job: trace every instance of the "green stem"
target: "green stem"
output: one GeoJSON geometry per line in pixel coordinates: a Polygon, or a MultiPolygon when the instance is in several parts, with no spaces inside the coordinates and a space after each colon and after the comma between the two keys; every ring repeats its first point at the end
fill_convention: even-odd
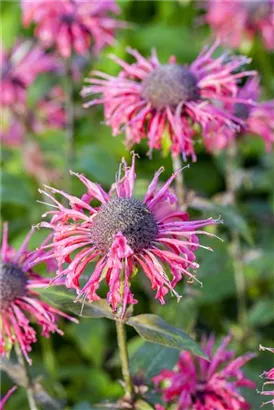
{"type": "Polygon", "coordinates": [[[34,397],[32,383],[29,373],[26,367],[25,362],[20,348],[21,347],[17,345],[19,344],[15,344],[15,351],[17,356],[18,362],[24,371],[27,382],[27,386],[25,387],[28,401],[30,410],[38,410],[34,397]]]}
{"type": "Polygon", "coordinates": [[[123,322],[117,318],[116,323],[116,327],[118,344],[120,356],[122,372],[124,381],[125,383],[125,397],[126,395],[128,399],[132,398],[133,392],[133,388],[131,376],[130,372],[128,354],[126,341],[126,337],[125,326],[123,322]]]}
{"type": "Polygon", "coordinates": [[[67,102],[66,106],[67,116],[67,128],[66,133],[67,137],[66,152],[66,172],[67,186],[68,192],[70,189],[70,180],[69,171],[73,168],[74,146],[74,116],[73,93],[73,88],[72,71],[71,67],[72,63],[71,59],[65,59],[65,76],[66,80],[67,102]]]}
{"type": "MultiPolygon", "coordinates": [[[[242,255],[240,239],[240,235],[238,231],[233,231],[232,234],[231,242],[229,247],[229,251],[232,258],[234,274],[234,278],[237,295],[237,301],[238,321],[245,333],[249,325],[248,324],[247,308],[246,293],[246,283],[244,273],[242,255]]],[[[237,153],[237,146],[235,142],[227,149],[226,174],[226,187],[229,198],[231,205],[235,206],[237,197],[237,178],[236,171],[237,167],[236,163],[237,153]]]]}
{"type": "Polygon", "coordinates": [[[184,208],[184,186],[183,173],[178,171],[182,169],[182,166],[180,154],[172,154],[172,159],[173,171],[178,173],[175,180],[176,184],[176,193],[180,207],[183,208],[184,208]]]}

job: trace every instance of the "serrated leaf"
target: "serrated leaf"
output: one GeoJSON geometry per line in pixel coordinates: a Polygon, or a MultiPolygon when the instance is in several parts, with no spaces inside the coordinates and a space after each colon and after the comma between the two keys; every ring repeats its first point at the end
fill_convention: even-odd
{"type": "Polygon", "coordinates": [[[106,300],[102,299],[91,303],[86,301],[84,302],[75,302],[75,296],[72,294],[63,290],[58,289],[54,288],[49,288],[47,289],[39,290],[39,292],[43,298],[44,298],[58,306],[63,307],[67,310],[77,315],[82,317],[97,318],[102,318],[104,317],[110,319],[115,320],[114,316],[106,300]]]}
{"type": "Polygon", "coordinates": [[[146,377],[147,382],[151,382],[152,377],[160,373],[161,369],[172,369],[177,362],[179,353],[177,349],[170,348],[160,345],[156,345],[148,342],[144,342],[142,346],[133,354],[129,356],[130,360],[130,367],[133,374],[137,374],[140,373],[146,377]]]}
{"type": "Polygon", "coordinates": [[[146,340],[150,342],[166,346],[172,348],[191,351],[194,354],[207,359],[207,357],[196,342],[189,336],[183,331],[172,326],[168,324],[162,319],[156,315],[150,314],[144,314],[135,316],[128,320],[127,324],[135,328],[138,334],[146,340]]]}

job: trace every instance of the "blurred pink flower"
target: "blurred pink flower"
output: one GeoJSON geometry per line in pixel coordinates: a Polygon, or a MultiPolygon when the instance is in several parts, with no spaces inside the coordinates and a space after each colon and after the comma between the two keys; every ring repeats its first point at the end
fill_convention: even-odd
{"type": "Polygon", "coordinates": [[[39,74],[45,72],[57,69],[58,65],[56,60],[53,56],[46,54],[39,46],[35,45],[30,41],[17,41],[14,47],[8,52],[4,50],[3,45],[1,48],[0,60],[1,64],[1,94],[0,101],[2,106],[6,106],[14,109],[14,105],[18,105],[23,109],[25,106],[27,89],[35,80],[39,74]]]}
{"type": "Polygon", "coordinates": [[[1,118],[1,125],[0,140],[3,145],[10,147],[17,147],[21,145],[24,139],[25,132],[25,128],[23,123],[18,120],[14,115],[14,114],[10,109],[6,107],[2,107],[1,118]]]}
{"type": "Polygon", "coordinates": [[[60,86],[56,85],[49,91],[47,95],[39,100],[33,112],[33,123],[32,127],[34,132],[40,133],[49,128],[52,129],[65,129],[67,122],[65,106],[67,96],[63,89],[60,86]]]}
{"type": "Polygon", "coordinates": [[[36,142],[32,141],[28,141],[28,142],[24,144],[23,148],[22,157],[25,169],[27,173],[35,178],[39,183],[46,184],[50,182],[59,182],[60,178],[61,178],[61,174],[59,170],[51,166],[50,162],[47,159],[40,147],[36,142]]]}
{"type": "Polygon", "coordinates": [[[177,64],[175,57],[171,57],[168,64],[160,64],[155,50],[149,59],[145,59],[136,51],[129,48],[128,52],[136,58],[137,62],[131,65],[115,56],[111,56],[113,60],[123,67],[117,78],[96,70],[93,74],[100,78],[93,77],[89,81],[91,85],[83,88],[82,96],[102,94],[84,105],[87,107],[98,104],[104,104],[106,123],[112,127],[113,135],[117,135],[123,130],[126,134],[126,143],[129,147],[143,139],[148,137],[150,152],[154,149],[160,149],[162,145],[171,144],[171,149],[174,154],[182,153],[184,157],[191,156],[194,161],[196,157],[194,147],[195,124],[199,124],[204,139],[209,139],[215,136],[215,129],[222,127],[235,131],[243,122],[232,114],[220,108],[220,104],[227,102],[234,103],[238,102],[237,95],[238,90],[237,81],[246,76],[255,74],[254,72],[238,70],[242,65],[250,61],[246,57],[238,56],[228,57],[226,53],[216,58],[211,57],[218,45],[217,41],[212,47],[203,49],[194,62],[188,66],[177,64]]]}
{"type": "MultiPolygon", "coordinates": [[[[43,216],[52,215],[52,222],[43,222],[39,225],[54,230],[53,244],[42,247],[42,249],[54,248],[54,256],[58,262],[57,279],[66,275],[66,286],[77,290],[78,299],[87,297],[90,301],[101,299],[96,293],[101,281],[105,278],[109,288],[107,299],[113,310],[124,316],[127,304],[138,303],[130,289],[131,281],[139,265],[150,280],[153,290],[157,290],[155,298],[163,304],[165,295],[170,291],[179,299],[180,297],[174,289],[176,284],[186,275],[190,281],[197,280],[195,275],[187,269],[196,269],[200,266],[195,262],[195,252],[200,246],[197,234],[210,234],[200,229],[205,226],[215,224],[220,221],[212,219],[189,221],[188,214],[178,210],[176,194],[170,192],[169,187],[177,175],[172,175],[162,187],[158,188],[159,177],[164,168],[159,169],[148,188],[143,202],[132,197],[136,177],[135,172],[135,155],[130,168],[123,159],[116,181],[112,186],[109,193],[105,192],[101,186],[90,181],[83,175],[74,173],[86,187],[87,191],[81,199],[54,188],[46,186],[46,191],[39,191],[51,199],[57,209],[49,211],[43,216]],[[81,288],[79,280],[87,265],[93,271],[85,285],[81,288]],[[71,207],[67,208],[55,198],[54,194],[60,194],[68,200],[71,207]],[[93,207],[92,200],[100,201],[101,205],[93,207]],[[164,265],[169,266],[171,279],[165,270],[164,265]],[[94,269],[89,265],[97,261],[94,269]],[[122,166],[124,173],[122,177],[122,166]]],[[[38,260],[45,260],[42,255],[38,260]]]]}
{"type": "Polygon", "coordinates": [[[3,109],[1,117],[1,128],[0,141],[7,146],[21,146],[29,134],[40,134],[49,129],[65,129],[67,122],[65,106],[66,98],[66,94],[60,86],[54,86],[48,93],[48,94],[36,102],[34,109],[26,107],[23,110],[13,107],[13,109],[7,108],[3,109]]]}
{"type": "MultiPolygon", "coordinates": [[[[41,249],[30,252],[27,249],[33,230],[27,235],[21,247],[17,252],[8,245],[8,227],[5,223],[4,228],[1,253],[0,292],[1,296],[0,303],[1,332],[0,335],[0,354],[5,355],[15,343],[19,344],[23,354],[30,365],[31,361],[27,353],[31,351],[31,345],[36,342],[36,332],[30,324],[29,317],[32,317],[37,324],[42,327],[42,335],[48,337],[51,332],[56,332],[62,335],[63,333],[56,324],[59,315],[68,319],[76,322],[75,319],[56,309],[39,299],[39,295],[31,288],[45,287],[49,283],[49,279],[40,276],[34,272],[32,268],[36,264],[35,260],[43,255],[47,257],[48,267],[53,269],[55,265],[49,251],[46,253],[41,249]]],[[[45,244],[49,241],[49,237],[44,243],[45,244]]]]}
{"type": "Polygon", "coordinates": [[[243,372],[240,368],[255,355],[250,353],[244,355],[236,358],[234,352],[226,349],[232,337],[226,336],[214,354],[213,347],[216,339],[212,336],[207,340],[204,338],[201,346],[210,359],[210,361],[195,357],[189,352],[183,351],[180,355],[176,368],[173,370],[163,370],[159,375],[154,377],[153,381],[156,387],[159,388],[163,395],[163,400],[169,403],[174,403],[177,405],[176,410],[244,410],[251,408],[239,391],[239,387],[255,388],[255,383],[246,378],[243,372]]]}
{"type": "Polygon", "coordinates": [[[211,26],[215,32],[215,34],[229,45],[235,48],[239,47],[245,40],[253,40],[255,36],[259,34],[262,37],[265,47],[271,50],[274,50],[274,0],[268,0],[209,0],[206,2],[201,3],[202,7],[206,7],[207,13],[205,17],[206,22],[211,26]]]}
{"type": "Polygon", "coordinates": [[[91,0],[60,0],[56,1],[44,0],[21,0],[23,15],[23,25],[28,26],[33,22],[37,24],[35,34],[46,47],[56,46],[61,56],[66,58],[71,56],[73,49],[77,54],[84,55],[92,48],[97,55],[104,46],[114,44],[114,36],[116,29],[127,26],[126,24],[114,18],[110,13],[119,14],[119,9],[114,0],[99,0],[95,1],[91,0]]]}
{"type": "Polygon", "coordinates": [[[17,386],[13,386],[6,394],[2,399],[1,397],[0,406],[0,410],[4,410],[4,406],[7,401],[12,394],[17,388],[17,386]]]}
{"type": "MultiPolygon", "coordinates": [[[[264,141],[267,151],[270,151],[274,142],[274,100],[263,102],[257,102],[259,98],[260,94],[259,78],[255,77],[248,80],[243,87],[239,89],[238,94],[239,100],[246,100],[246,104],[241,102],[226,106],[226,109],[232,113],[237,117],[243,120],[244,124],[238,133],[238,136],[243,136],[247,134],[254,134],[260,136],[264,141]]],[[[226,147],[234,137],[234,133],[230,130],[226,129],[223,127],[216,132],[216,138],[214,137],[205,141],[208,150],[213,151],[217,151],[226,147]]]]}
{"type": "MultiPolygon", "coordinates": [[[[264,371],[262,375],[262,377],[266,379],[267,380],[264,384],[263,386],[263,390],[261,393],[262,395],[267,396],[273,396],[273,399],[262,404],[262,406],[266,405],[267,404],[272,404],[274,407],[274,368],[273,368],[268,371],[264,371]],[[265,390],[265,386],[266,387],[268,388],[270,385],[271,390],[265,390]]],[[[266,351],[265,350],[272,352],[273,354],[274,352],[274,348],[268,348],[261,345],[260,346],[260,350],[266,351]]]]}

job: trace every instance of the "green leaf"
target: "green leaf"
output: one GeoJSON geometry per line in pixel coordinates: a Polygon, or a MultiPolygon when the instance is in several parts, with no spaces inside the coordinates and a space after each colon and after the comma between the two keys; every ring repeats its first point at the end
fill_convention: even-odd
{"type": "Polygon", "coordinates": [[[175,365],[178,359],[179,353],[177,349],[174,349],[160,345],[156,345],[152,343],[147,342],[143,342],[143,344],[133,355],[129,355],[130,363],[131,370],[133,374],[141,374],[145,376],[148,383],[151,382],[152,377],[160,373],[161,370],[165,368],[168,369],[172,369],[175,365]]]}
{"type": "Polygon", "coordinates": [[[109,319],[116,320],[106,300],[102,299],[91,303],[86,301],[84,302],[75,302],[75,296],[68,291],[58,289],[52,287],[47,289],[39,290],[39,292],[43,298],[44,298],[58,306],[66,308],[69,311],[79,316],[89,318],[101,318],[105,317],[109,319]]]}
{"type": "Polygon", "coordinates": [[[155,408],[153,407],[152,406],[152,405],[143,400],[138,400],[135,404],[135,409],[138,410],[152,410],[155,408]]]}
{"type": "Polygon", "coordinates": [[[20,175],[14,175],[10,173],[2,172],[1,179],[1,189],[0,193],[2,202],[2,204],[11,204],[23,206],[27,207],[35,204],[35,200],[32,192],[31,187],[27,180],[20,175]]]}
{"type": "Polygon", "coordinates": [[[99,183],[108,184],[112,183],[114,179],[117,169],[117,165],[115,160],[109,152],[98,145],[93,144],[91,145],[85,145],[80,152],[74,168],[78,172],[83,172],[89,177],[91,177],[99,183]]]}
{"type": "Polygon", "coordinates": [[[257,302],[252,308],[249,312],[249,318],[248,316],[249,324],[252,326],[264,326],[274,321],[274,312],[273,305],[274,307],[273,299],[266,299],[266,298],[257,302]]]}
{"type": "Polygon", "coordinates": [[[168,324],[162,319],[156,315],[150,314],[143,314],[141,315],[135,316],[128,320],[127,324],[135,328],[138,334],[146,340],[154,343],[177,349],[190,351],[197,355],[206,359],[207,357],[195,341],[185,333],[181,330],[174,327],[168,324]]]}

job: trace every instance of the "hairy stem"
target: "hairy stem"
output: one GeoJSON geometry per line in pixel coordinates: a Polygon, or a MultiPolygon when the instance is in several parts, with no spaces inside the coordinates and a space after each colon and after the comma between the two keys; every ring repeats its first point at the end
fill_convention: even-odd
{"type": "Polygon", "coordinates": [[[73,166],[74,148],[74,114],[73,95],[73,91],[72,68],[72,62],[71,58],[65,60],[65,75],[66,83],[67,101],[66,105],[67,119],[67,128],[66,133],[67,137],[66,150],[66,177],[67,183],[66,183],[68,191],[70,190],[70,179],[69,172],[73,166]]]}
{"type": "Polygon", "coordinates": [[[176,193],[180,207],[183,208],[184,208],[184,186],[183,173],[178,171],[182,169],[182,165],[181,161],[180,154],[172,154],[172,160],[173,170],[174,172],[178,172],[176,178],[175,183],[176,181],[176,193]]]}
{"type": "Polygon", "coordinates": [[[133,393],[133,387],[130,373],[129,364],[128,354],[126,341],[126,337],[125,326],[122,320],[117,319],[116,322],[116,327],[118,344],[121,363],[121,365],[123,377],[125,384],[125,397],[126,395],[129,399],[132,397],[133,393]]]}
{"type": "MultiPolygon", "coordinates": [[[[242,255],[240,239],[240,235],[238,231],[233,231],[230,245],[229,250],[232,258],[234,271],[234,277],[237,295],[237,299],[238,321],[244,331],[246,331],[248,326],[247,317],[246,285],[244,274],[242,255]]],[[[226,189],[229,197],[229,201],[232,205],[236,205],[237,193],[237,176],[235,171],[237,170],[236,160],[237,156],[237,146],[235,142],[227,149],[226,174],[226,189]]]]}
{"type": "Polygon", "coordinates": [[[33,388],[31,379],[28,371],[26,367],[24,359],[19,345],[16,342],[15,347],[15,351],[17,356],[18,362],[23,370],[24,370],[26,381],[27,379],[27,386],[25,387],[28,401],[30,410],[38,410],[35,400],[33,392],[33,388]]]}

